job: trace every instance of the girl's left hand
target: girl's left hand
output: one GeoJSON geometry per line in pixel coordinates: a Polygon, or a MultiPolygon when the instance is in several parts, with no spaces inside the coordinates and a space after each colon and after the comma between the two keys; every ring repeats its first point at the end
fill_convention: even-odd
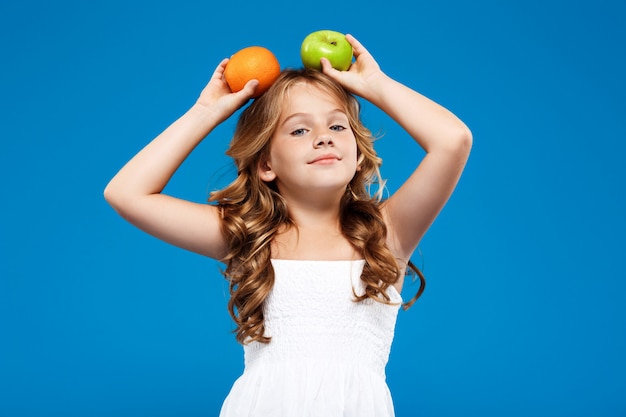
{"type": "Polygon", "coordinates": [[[347,33],[346,38],[352,47],[355,60],[351,65],[347,71],[339,71],[333,68],[327,58],[321,58],[322,71],[327,75],[339,83],[349,91],[362,97],[367,99],[373,83],[378,82],[384,75],[375,59],[359,41],[351,35],[347,33]]]}

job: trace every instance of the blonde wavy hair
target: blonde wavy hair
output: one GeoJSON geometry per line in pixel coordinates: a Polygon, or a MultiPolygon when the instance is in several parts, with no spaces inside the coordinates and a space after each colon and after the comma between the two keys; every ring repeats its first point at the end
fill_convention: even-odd
{"type": "MultiPolygon", "coordinates": [[[[287,204],[273,183],[265,183],[259,176],[258,166],[268,159],[271,139],[278,125],[283,103],[292,87],[299,83],[308,83],[317,86],[341,103],[356,139],[360,168],[350,182],[341,201],[340,221],[343,234],[366,262],[361,277],[365,285],[365,294],[355,296],[356,303],[370,298],[383,303],[391,303],[386,290],[400,278],[400,266],[385,243],[387,231],[380,209],[383,182],[380,175],[381,160],[373,149],[373,134],[359,121],[360,105],[356,98],[320,71],[303,69],[288,69],[283,71],[272,87],[242,111],[230,146],[226,154],[233,158],[237,168],[237,178],[225,188],[211,193],[209,202],[216,203],[222,214],[222,232],[230,250],[222,260],[226,266],[223,273],[229,282],[230,295],[228,310],[236,324],[235,335],[240,343],[255,341],[267,343],[271,340],[265,334],[263,303],[274,285],[274,272],[271,262],[271,244],[280,229],[296,226],[289,216],[287,204]],[[378,191],[372,196],[370,192],[372,184],[378,184],[378,191]]],[[[415,297],[403,305],[405,309],[411,306],[424,289],[423,274],[409,262],[409,266],[417,272],[421,281],[420,289],[415,297]]]]}

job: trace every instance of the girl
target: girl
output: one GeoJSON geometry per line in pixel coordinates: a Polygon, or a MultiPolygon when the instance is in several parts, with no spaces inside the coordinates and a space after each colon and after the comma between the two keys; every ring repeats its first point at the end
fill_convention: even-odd
{"type": "Polygon", "coordinates": [[[241,92],[231,93],[222,76],[229,59],[223,60],[193,106],[132,159],[114,177],[105,190],[106,200],[127,220],[164,241],[224,262],[231,292],[228,308],[236,323],[236,337],[244,346],[245,370],[222,405],[221,416],[394,416],[394,411],[384,372],[391,346],[405,270],[413,251],[455,188],[468,157],[472,140],[469,130],[454,114],[384,74],[372,56],[352,35],[345,36],[354,48],[355,61],[347,71],[337,71],[323,58],[321,70],[285,70],[271,88],[242,111],[229,151],[237,166],[239,176],[225,189],[211,194],[211,204],[199,204],[167,196],[161,192],[187,155],[219,124],[250,100],[258,83],[252,79],[241,92]],[[407,181],[386,201],[369,196],[368,186],[379,177],[380,160],[374,152],[371,133],[359,121],[359,106],[354,94],[372,102],[402,126],[427,153],[407,181]]]}

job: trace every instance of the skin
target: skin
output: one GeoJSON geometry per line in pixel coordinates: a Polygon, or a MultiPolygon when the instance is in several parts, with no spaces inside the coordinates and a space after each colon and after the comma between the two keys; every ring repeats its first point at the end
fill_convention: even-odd
{"type": "MultiPolygon", "coordinates": [[[[264,181],[276,181],[281,193],[287,200],[291,215],[297,226],[297,235],[293,228],[282,231],[276,239],[272,249],[274,258],[326,260],[355,259],[360,258],[339,231],[339,200],[357,167],[356,146],[351,130],[337,128],[345,123],[337,103],[316,88],[304,85],[293,88],[284,104],[279,127],[271,143],[270,159],[258,167],[264,181]],[[338,155],[340,159],[310,164],[317,156],[331,153],[338,155]]],[[[334,70],[326,59],[321,59],[322,70],[349,91],[371,102],[391,117],[426,151],[426,155],[403,185],[388,199],[382,209],[388,232],[387,245],[395,256],[404,263],[408,261],[420,241],[453,192],[468,158],[473,138],[465,124],[449,111],[415,91],[388,77],[367,50],[352,35],[346,35],[354,50],[355,60],[347,72],[334,70]]],[[[199,143],[219,124],[228,118],[251,98],[258,83],[252,80],[239,92],[232,94],[222,76],[228,59],[224,59],[218,66],[195,104],[184,114],[129,161],[114,177],[104,191],[105,198],[120,215],[141,229],[169,243],[212,258],[220,259],[228,252],[220,230],[219,212],[214,206],[186,201],[166,195],[162,191],[176,170],[199,143]]],[[[395,286],[400,293],[402,284],[400,279],[395,286]]]]}
{"type": "Polygon", "coordinates": [[[357,169],[357,151],[356,140],[348,122],[348,118],[337,101],[317,87],[303,83],[292,88],[283,106],[277,129],[270,142],[270,158],[260,168],[260,178],[268,182],[275,181],[280,193],[288,202],[290,215],[298,226],[298,230],[290,229],[282,231],[273,243],[273,257],[283,259],[357,259],[358,256],[340,232],[338,217],[340,200],[357,169]]]}

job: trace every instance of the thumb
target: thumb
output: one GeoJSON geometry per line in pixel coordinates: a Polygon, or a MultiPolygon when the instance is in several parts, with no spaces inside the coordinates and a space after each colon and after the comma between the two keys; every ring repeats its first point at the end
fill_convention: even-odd
{"type": "Polygon", "coordinates": [[[259,83],[257,80],[249,80],[244,86],[241,90],[232,93],[227,96],[228,102],[236,108],[240,108],[254,96],[254,93],[259,83]]]}
{"type": "Polygon", "coordinates": [[[259,84],[259,80],[253,79],[247,82],[244,87],[239,93],[244,95],[247,96],[252,96],[256,90],[259,84]]]}
{"type": "Polygon", "coordinates": [[[327,75],[333,79],[337,81],[339,81],[341,75],[340,71],[339,71],[332,67],[332,65],[328,59],[324,57],[323,56],[320,60],[320,61],[322,68],[322,72],[327,75]]]}

